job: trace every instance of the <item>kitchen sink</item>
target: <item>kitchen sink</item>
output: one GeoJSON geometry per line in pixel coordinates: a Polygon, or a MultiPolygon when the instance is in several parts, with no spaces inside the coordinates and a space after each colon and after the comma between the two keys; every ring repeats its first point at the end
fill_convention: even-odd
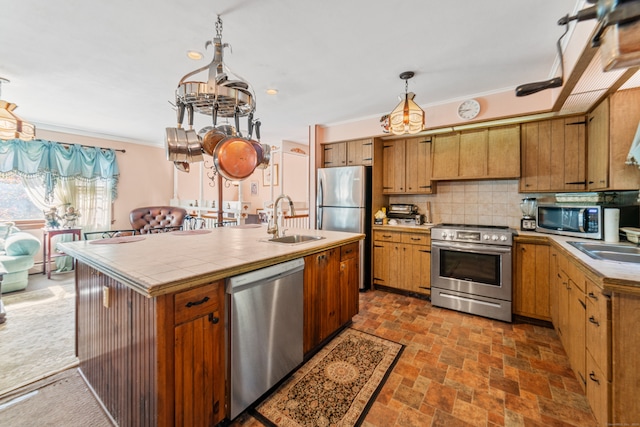
{"type": "Polygon", "coordinates": [[[568,243],[578,249],[592,258],[602,260],[630,263],[640,263],[640,247],[625,245],[598,243],[569,241],[568,243]]]}
{"type": "Polygon", "coordinates": [[[326,238],[325,237],[319,236],[306,235],[294,234],[266,240],[268,242],[276,243],[287,244],[291,245],[315,241],[326,238]]]}

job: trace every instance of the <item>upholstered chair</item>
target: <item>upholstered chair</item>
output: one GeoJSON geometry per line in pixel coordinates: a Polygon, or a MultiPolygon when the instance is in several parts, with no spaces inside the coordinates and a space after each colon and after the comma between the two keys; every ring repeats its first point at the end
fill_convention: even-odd
{"type": "Polygon", "coordinates": [[[151,207],[143,207],[134,209],[130,213],[130,223],[132,228],[142,234],[172,231],[181,229],[187,213],[185,209],[179,207],[169,206],[153,206],[151,207]]]}
{"type": "Polygon", "coordinates": [[[29,270],[34,264],[34,255],[40,251],[41,247],[40,239],[26,232],[19,231],[12,223],[0,223],[0,263],[7,272],[4,276],[2,282],[2,293],[6,293],[23,290],[28,286],[28,274],[29,270]]]}

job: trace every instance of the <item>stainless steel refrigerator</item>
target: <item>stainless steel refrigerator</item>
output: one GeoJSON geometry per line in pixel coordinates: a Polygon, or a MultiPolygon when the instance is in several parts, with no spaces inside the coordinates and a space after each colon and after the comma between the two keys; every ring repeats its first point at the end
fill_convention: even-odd
{"type": "Polygon", "coordinates": [[[316,204],[317,208],[317,229],[349,232],[366,234],[366,238],[360,242],[360,290],[370,289],[371,282],[371,168],[363,166],[350,166],[348,167],[324,168],[318,169],[317,194],[316,204]]]}

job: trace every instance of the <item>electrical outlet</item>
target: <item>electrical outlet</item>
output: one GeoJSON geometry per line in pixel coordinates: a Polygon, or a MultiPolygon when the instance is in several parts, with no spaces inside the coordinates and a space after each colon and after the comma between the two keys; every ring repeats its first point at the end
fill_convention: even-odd
{"type": "Polygon", "coordinates": [[[107,286],[103,286],[103,305],[105,308],[109,308],[110,304],[110,290],[107,286]]]}

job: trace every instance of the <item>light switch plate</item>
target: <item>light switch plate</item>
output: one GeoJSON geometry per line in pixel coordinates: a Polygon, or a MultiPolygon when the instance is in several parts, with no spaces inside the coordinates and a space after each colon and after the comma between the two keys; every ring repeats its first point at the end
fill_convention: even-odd
{"type": "Polygon", "coordinates": [[[105,308],[109,308],[110,304],[110,290],[107,286],[103,286],[103,305],[105,308]]]}

